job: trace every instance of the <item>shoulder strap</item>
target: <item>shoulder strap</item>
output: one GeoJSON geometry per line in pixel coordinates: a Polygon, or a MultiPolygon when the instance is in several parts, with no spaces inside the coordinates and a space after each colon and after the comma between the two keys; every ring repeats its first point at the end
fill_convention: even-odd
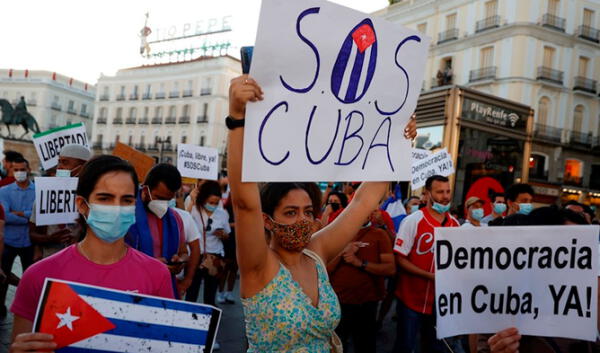
{"type": "Polygon", "coordinates": [[[310,250],[306,249],[304,249],[303,252],[305,254],[314,260],[314,261],[322,266],[325,274],[328,276],[327,272],[327,268],[324,262],[320,256],[314,252],[310,250]]]}

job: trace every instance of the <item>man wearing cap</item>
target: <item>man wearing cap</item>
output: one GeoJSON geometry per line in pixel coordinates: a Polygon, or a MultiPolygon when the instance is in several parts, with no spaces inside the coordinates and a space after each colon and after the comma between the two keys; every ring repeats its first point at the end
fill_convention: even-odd
{"type": "Polygon", "coordinates": [[[477,197],[473,196],[468,198],[465,204],[466,212],[466,220],[462,227],[474,227],[487,226],[487,224],[481,222],[484,216],[484,212],[483,208],[485,201],[477,197]]]}
{"type": "MultiPolygon", "coordinates": [[[[34,258],[35,261],[45,258],[63,249],[67,246],[79,240],[82,229],[78,223],[41,226],[36,226],[35,207],[34,203],[33,211],[29,220],[29,225],[31,240],[35,243],[34,258]]],[[[56,177],[77,177],[82,169],[83,165],[91,158],[91,152],[85,146],[73,144],[63,147],[59,154],[58,164],[56,168],[56,177]]]]}

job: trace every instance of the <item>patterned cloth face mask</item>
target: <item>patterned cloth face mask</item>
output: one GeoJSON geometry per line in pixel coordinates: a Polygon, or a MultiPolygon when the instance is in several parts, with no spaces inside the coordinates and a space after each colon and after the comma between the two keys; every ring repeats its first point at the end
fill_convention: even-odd
{"type": "Polygon", "coordinates": [[[273,235],[275,239],[281,247],[289,251],[302,251],[309,243],[313,234],[317,229],[317,225],[315,221],[308,219],[303,219],[292,224],[282,224],[275,221],[269,216],[269,221],[271,222],[273,235]]]}

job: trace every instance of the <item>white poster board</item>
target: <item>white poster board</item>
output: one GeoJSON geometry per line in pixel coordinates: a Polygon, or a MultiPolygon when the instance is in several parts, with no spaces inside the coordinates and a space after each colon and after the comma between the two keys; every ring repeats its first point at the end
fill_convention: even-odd
{"type": "Polygon", "coordinates": [[[78,183],[78,178],[74,177],[35,177],[35,193],[36,197],[35,204],[35,218],[37,226],[75,223],[78,217],[78,212],[75,203],[76,191],[78,183]]]}
{"type": "Polygon", "coordinates": [[[265,100],[247,105],[244,141],[243,181],[311,181],[332,180],[341,181],[410,180],[411,142],[403,137],[403,131],[415,109],[421,89],[430,39],[416,31],[322,0],[291,1],[287,0],[263,0],[257,37],[250,74],[262,86],[265,100]]]}
{"type": "Polygon", "coordinates": [[[412,170],[411,188],[416,189],[424,186],[428,178],[434,175],[449,176],[455,172],[451,155],[448,153],[446,148],[443,149],[424,158],[417,160],[413,159],[412,170]]]}
{"type": "Polygon", "coordinates": [[[89,149],[88,139],[85,127],[83,123],[78,123],[50,130],[36,134],[32,137],[34,145],[39,156],[42,168],[45,170],[55,167],[58,163],[58,159],[60,151],[64,146],[74,144],[82,145],[89,149]]]}
{"type": "Polygon", "coordinates": [[[183,178],[184,177],[197,179],[218,180],[219,165],[218,150],[215,148],[205,147],[188,144],[177,144],[177,167],[183,178]]]}
{"type": "Polygon", "coordinates": [[[597,332],[598,235],[600,228],[596,226],[522,226],[518,227],[479,227],[435,228],[436,247],[435,251],[436,263],[435,282],[438,338],[474,333],[494,333],[509,327],[516,327],[522,335],[561,337],[595,341],[597,332]]]}

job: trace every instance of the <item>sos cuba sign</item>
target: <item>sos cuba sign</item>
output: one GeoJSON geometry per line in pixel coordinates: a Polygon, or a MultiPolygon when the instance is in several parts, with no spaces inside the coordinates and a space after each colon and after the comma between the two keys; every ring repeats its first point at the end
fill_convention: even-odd
{"type": "Polygon", "coordinates": [[[298,2],[279,0],[265,0],[262,7],[257,39],[250,73],[264,89],[265,100],[248,105],[245,134],[243,179],[247,181],[394,180],[409,180],[411,160],[410,141],[403,139],[403,130],[414,110],[421,87],[429,39],[419,33],[329,2],[315,0],[298,2]]]}

